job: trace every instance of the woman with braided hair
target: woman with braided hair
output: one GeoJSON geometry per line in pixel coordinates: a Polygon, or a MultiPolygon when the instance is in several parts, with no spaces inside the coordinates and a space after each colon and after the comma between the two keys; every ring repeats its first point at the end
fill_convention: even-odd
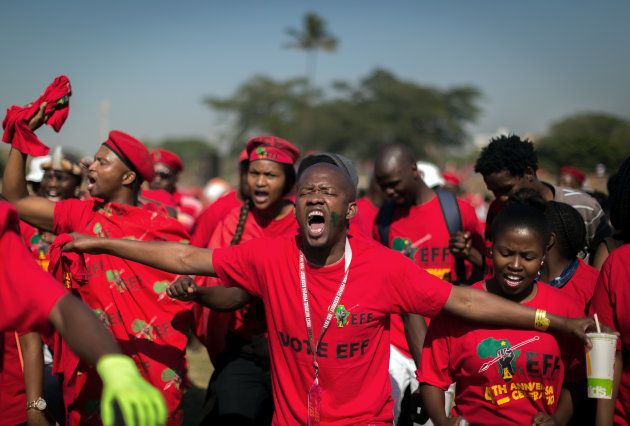
{"type": "Polygon", "coordinates": [[[586,263],[578,255],[585,250],[586,242],[586,230],[580,214],[574,208],[567,204],[550,200],[547,207],[546,216],[550,224],[554,238],[547,255],[547,260],[541,269],[541,280],[559,289],[576,301],[584,312],[588,314],[588,307],[593,294],[599,271],[586,263]]]}
{"type": "MultiPolygon", "coordinates": [[[[266,335],[267,330],[262,302],[257,299],[236,311],[227,313],[211,311],[207,308],[197,309],[197,332],[207,348],[215,369],[209,388],[209,394],[214,400],[210,421],[214,424],[270,424],[273,411],[267,342],[266,335]]],[[[294,215],[294,204],[290,195],[296,179],[294,165],[299,156],[300,150],[287,141],[273,136],[259,136],[248,141],[246,148],[249,163],[247,173],[249,193],[241,206],[233,209],[220,221],[207,246],[213,248],[237,245],[242,242],[266,236],[296,235],[298,228],[294,215]]],[[[202,277],[197,279],[197,284],[201,286],[222,285],[218,279],[202,277]]]]}
{"type": "MultiPolygon", "coordinates": [[[[461,424],[462,417],[471,424],[484,425],[567,424],[573,414],[573,384],[579,380],[583,370],[578,358],[582,352],[578,342],[547,332],[542,328],[527,330],[466,321],[442,311],[430,321],[422,352],[420,369],[417,374],[425,407],[434,424],[461,424]],[[444,393],[454,381],[457,385],[454,410],[450,413],[444,413],[444,393]]],[[[553,242],[552,229],[546,216],[547,204],[535,191],[524,189],[511,196],[493,221],[492,234],[493,276],[471,286],[475,289],[490,293],[526,306],[571,317],[580,317],[584,309],[564,301],[561,291],[539,280],[540,269],[548,260],[548,249],[553,242]]],[[[495,315],[500,316],[505,313],[497,311],[495,315]]]]}

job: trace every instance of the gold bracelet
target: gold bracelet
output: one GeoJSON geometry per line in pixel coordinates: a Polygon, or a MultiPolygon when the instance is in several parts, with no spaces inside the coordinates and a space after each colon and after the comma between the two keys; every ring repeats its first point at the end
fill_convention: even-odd
{"type": "Polygon", "coordinates": [[[545,310],[537,309],[535,315],[534,328],[535,328],[542,331],[546,331],[550,325],[550,320],[546,317],[547,314],[545,310]]]}

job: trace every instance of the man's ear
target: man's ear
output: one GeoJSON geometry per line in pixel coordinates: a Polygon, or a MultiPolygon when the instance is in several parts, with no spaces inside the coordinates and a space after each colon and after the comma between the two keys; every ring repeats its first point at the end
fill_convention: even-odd
{"type": "Polygon", "coordinates": [[[346,215],[346,219],[348,220],[352,219],[356,215],[358,211],[358,207],[355,201],[353,201],[349,203],[346,215]]]}
{"type": "Polygon", "coordinates": [[[125,185],[131,185],[137,179],[137,175],[136,172],[130,170],[126,172],[125,172],[122,177],[122,184],[125,185]]]}

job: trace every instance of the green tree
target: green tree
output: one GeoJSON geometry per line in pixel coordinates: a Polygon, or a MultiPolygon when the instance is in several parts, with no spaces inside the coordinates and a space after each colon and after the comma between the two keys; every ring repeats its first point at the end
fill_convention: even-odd
{"type": "Polygon", "coordinates": [[[547,133],[537,141],[537,149],[541,164],[553,170],[557,170],[564,165],[572,165],[586,170],[593,171],[598,163],[603,163],[610,171],[618,168],[622,161],[630,155],[630,121],[626,119],[605,113],[593,113],[585,112],[566,117],[552,124],[547,133]]]}
{"type": "Polygon", "coordinates": [[[464,86],[443,90],[399,79],[391,72],[384,70],[376,70],[355,85],[343,81],[335,82],[329,91],[311,89],[307,102],[303,94],[306,82],[302,79],[276,81],[267,77],[255,77],[241,85],[232,96],[225,98],[208,97],[206,101],[209,106],[231,118],[236,129],[233,147],[241,147],[244,140],[253,134],[270,133],[290,140],[303,148],[341,152],[358,159],[370,159],[378,145],[388,142],[401,142],[412,146],[418,154],[437,160],[445,147],[456,148],[462,146],[466,140],[465,125],[475,121],[479,113],[478,101],[480,94],[476,87],[464,86]]]}
{"type": "Polygon", "coordinates": [[[320,50],[331,52],[337,48],[339,42],[337,38],[329,33],[326,27],[326,24],[323,18],[313,12],[309,12],[303,17],[302,29],[290,28],[285,31],[293,40],[287,44],[287,47],[301,50],[307,52],[306,67],[306,77],[310,85],[314,84],[317,64],[317,52],[320,50]]]}

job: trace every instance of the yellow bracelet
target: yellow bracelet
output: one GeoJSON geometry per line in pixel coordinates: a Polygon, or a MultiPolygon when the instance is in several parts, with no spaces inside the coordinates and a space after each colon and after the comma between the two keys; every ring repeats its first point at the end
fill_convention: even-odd
{"type": "Polygon", "coordinates": [[[550,320],[546,317],[547,314],[545,310],[537,309],[535,315],[534,328],[535,328],[542,331],[546,331],[550,325],[550,320]]]}

